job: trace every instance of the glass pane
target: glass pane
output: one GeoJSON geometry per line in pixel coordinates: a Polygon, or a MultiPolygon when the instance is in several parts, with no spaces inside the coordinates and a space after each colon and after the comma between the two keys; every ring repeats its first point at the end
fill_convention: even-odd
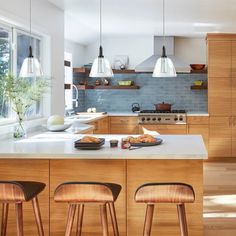
{"type": "MultiPolygon", "coordinates": [[[[40,43],[41,43],[40,39],[36,38],[32,36],[30,37],[29,35],[25,34],[22,32],[17,32],[17,74],[19,75],[22,64],[25,58],[28,57],[29,51],[29,47],[31,44],[33,52],[33,56],[39,60],[40,60],[40,43]]],[[[41,104],[40,102],[36,102],[38,103],[29,108],[26,114],[27,117],[30,118],[40,115],[41,109],[41,104]]],[[[31,80],[33,84],[35,80],[34,79],[36,78],[32,78],[31,80]]]]}
{"type": "MultiPolygon", "coordinates": [[[[11,54],[10,49],[11,51],[9,33],[6,29],[0,27],[0,79],[4,75],[10,71],[10,60],[11,54]]],[[[3,94],[0,94],[0,119],[3,118],[7,118],[9,113],[8,105],[3,96],[3,94]]]]}

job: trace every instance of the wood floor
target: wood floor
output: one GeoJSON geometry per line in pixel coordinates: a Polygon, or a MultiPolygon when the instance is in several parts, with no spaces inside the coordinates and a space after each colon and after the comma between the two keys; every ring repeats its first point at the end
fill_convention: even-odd
{"type": "Polygon", "coordinates": [[[204,236],[236,236],[236,162],[234,163],[205,163],[204,166],[204,236]]]}

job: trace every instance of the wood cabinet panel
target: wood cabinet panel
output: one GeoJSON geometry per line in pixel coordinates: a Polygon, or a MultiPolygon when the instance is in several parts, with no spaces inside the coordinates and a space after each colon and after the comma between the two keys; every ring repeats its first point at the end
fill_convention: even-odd
{"type": "MultiPolygon", "coordinates": [[[[127,212],[128,236],[141,235],[143,231],[146,205],[142,203],[135,203],[134,198],[134,194],[137,188],[144,183],[153,182],[178,182],[191,183],[194,189],[196,196],[196,201],[192,204],[186,204],[186,210],[189,234],[192,236],[203,236],[203,221],[202,212],[203,208],[202,203],[203,196],[202,185],[203,180],[202,177],[202,161],[196,160],[197,161],[175,160],[127,160],[127,212]]],[[[177,212],[175,204],[156,204],[154,212],[154,216],[152,228],[152,235],[171,236],[180,236],[177,212]]]]}
{"type": "Polygon", "coordinates": [[[234,117],[236,116],[232,117],[232,157],[236,158],[236,117],[234,117]]]}
{"type": "Polygon", "coordinates": [[[230,116],[232,113],[231,91],[231,86],[232,86],[231,82],[231,78],[221,77],[222,78],[210,77],[208,79],[208,85],[209,89],[208,94],[208,109],[210,116],[222,116],[222,114],[226,116],[230,116]]]}
{"type": "Polygon", "coordinates": [[[139,125],[139,133],[142,134],[144,133],[144,129],[145,129],[149,131],[155,131],[161,134],[186,134],[187,132],[187,130],[186,125],[139,125]]]}
{"type": "Polygon", "coordinates": [[[194,124],[198,125],[202,124],[201,125],[205,124],[209,124],[209,116],[187,116],[187,124],[194,124]]]}
{"type": "Polygon", "coordinates": [[[231,47],[231,41],[208,41],[208,77],[215,77],[213,78],[221,77],[230,78],[231,76],[231,54],[232,56],[231,47]]]}
{"type": "Polygon", "coordinates": [[[138,117],[132,117],[122,116],[118,116],[116,117],[110,117],[110,134],[138,134],[138,117]]]}
{"type": "Polygon", "coordinates": [[[192,124],[188,125],[188,134],[198,134],[202,135],[206,148],[208,149],[209,135],[209,128],[208,124],[192,124]]]}
{"type": "Polygon", "coordinates": [[[232,129],[231,125],[232,119],[231,117],[210,117],[209,134],[209,156],[212,157],[231,157],[232,149],[232,129]]]}
{"type": "Polygon", "coordinates": [[[97,120],[93,122],[90,122],[89,124],[94,126],[94,128],[93,133],[96,134],[108,134],[109,132],[109,119],[108,117],[104,117],[104,118],[97,120]]]}
{"type": "MultiPolygon", "coordinates": [[[[115,204],[120,234],[122,236],[126,235],[126,164],[125,160],[66,160],[52,160],[50,163],[51,168],[50,175],[51,173],[50,184],[50,208],[51,216],[50,223],[51,235],[56,236],[64,236],[67,216],[68,204],[59,203],[55,203],[53,199],[54,191],[59,184],[63,182],[74,181],[91,181],[112,182],[117,183],[122,185],[122,190],[115,204]]],[[[102,231],[99,208],[98,204],[85,204],[84,215],[82,234],[83,235],[91,236],[102,235],[102,231]]],[[[111,233],[111,226],[110,217],[108,217],[109,221],[109,228],[111,233]]]]}
{"type": "MultiPolygon", "coordinates": [[[[36,181],[42,182],[46,184],[46,187],[42,193],[38,197],[39,201],[39,205],[41,213],[45,235],[45,236],[49,236],[49,197],[48,199],[49,193],[49,160],[11,160],[7,160],[0,160],[0,179],[8,181],[13,180],[36,181]]],[[[27,236],[38,235],[38,233],[34,215],[31,201],[23,203],[23,207],[24,235],[27,236]]],[[[7,236],[13,236],[17,235],[16,232],[16,221],[15,208],[14,204],[10,204],[9,211],[7,230],[7,236]]]]}

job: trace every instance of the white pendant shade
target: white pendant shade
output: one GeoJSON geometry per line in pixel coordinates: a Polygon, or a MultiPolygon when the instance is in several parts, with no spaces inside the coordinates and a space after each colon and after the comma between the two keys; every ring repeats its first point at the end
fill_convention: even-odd
{"type": "Polygon", "coordinates": [[[20,72],[19,76],[24,78],[31,77],[42,77],[43,75],[43,74],[40,63],[39,63],[38,59],[37,59],[33,57],[28,57],[24,59],[20,72]]]}
{"type": "Polygon", "coordinates": [[[152,77],[175,77],[177,76],[175,68],[171,59],[167,57],[161,57],[157,60],[153,73],[152,77]]]}
{"type": "Polygon", "coordinates": [[[109,62],[106,58],[102,57],[99,57],[94,60],[90,73],[89,77],[103,77],[103,78],[107,77],[111,77],[115,76],[113,74],[112,68],[109,62]]]}

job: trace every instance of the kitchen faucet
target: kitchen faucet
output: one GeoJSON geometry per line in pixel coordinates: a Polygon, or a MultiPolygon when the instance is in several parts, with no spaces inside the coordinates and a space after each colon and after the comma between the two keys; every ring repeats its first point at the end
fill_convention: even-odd
{"type": "Polygon", "coordinates": [[[79,96],[79,92],[77,86],[73,84],[71,84],[72,88],[72,91],[73,89],[74,88],[76,92],[75,97],[74,99],[73,96],[74,98],[73,94],[74,95],[73,90],[72,92],[72,106],[75,101],[75,108],[79,107],[78,106],[79,96]]]}

